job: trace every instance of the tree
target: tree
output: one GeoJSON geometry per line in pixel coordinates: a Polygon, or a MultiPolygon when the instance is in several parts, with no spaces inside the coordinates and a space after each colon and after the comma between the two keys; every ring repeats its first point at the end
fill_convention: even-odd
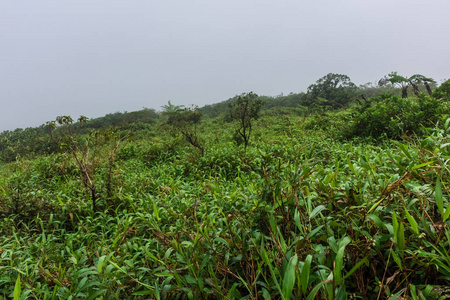
{"type": "Polygon", "coordinates": [[[115,160],[115,154],[122,140],[127,136],[120,138],[114,133],[112,129],[106,130],[99,130],[91,131],[84,139],[77,135],[87,121],[87,117],[81,116],[78,120],[78,124],[74,124],[74,120],[69,116],[58,116],[55,121],[47,122],[47,127],[50,131],[51,139],[59,146],[61,150],[69,152],[74,159],[76,168],[78,169],[83,185],[90,195],[92,203],[93,211],[97,212],[97,201],[102,190],[103,186],[98,183],[95,176],[100,168],[106,169],[106,179],[104,183],[106,187],[108,196],[111,196],[111,184],[113,167],[115,160]],[[101,159],[100,147],[105,148],[110,140],[114,140],[109,149],[109,154],[106,160],[106,164],[101,159]]]}
{"type": "Polygon", "coordinates": [[[401,88],[402,94],[402,98],[406,98],[408,95],[408,88],[410,85],[410,79],[397,74],[397,72],[392,72],[385,76],[379,80],[378,84],[380,85],[378,86],[384,86],[388,84],[391,84],[400,88],[401,88]]]}
{"type": "Polygon", "coordinates": [[[187,142],[199,150],[202,156],[204,155],[204,143],[198,134],[198,126],[201,120],[202,114],[198,109],[199,108],[195,106],[188,108],[183,107],[185,106],[176,106],[172,105],[169,100],[168,105],[163,106],[163,114],[168,116],[167,124],[171,125],[175,130],[183,135],[187,142]]]}
{"type": "Polygon", "coordinates": [[[175,105],[171,104],[170,100],[169,100],[167,105],[162,106],[163,110],[164,113],[166,114],[175,113],[180,111],[184,109],[185,108],[184,105],[175,105]]]}
{"type": "Polygon", "coordinates": [[[349,77],[345,75],[339,74],[330,73],[316,81],[316,84],[313,84],[308,87],[307,94],[309,105],[316,103],[323,106],[331,106],[335,108],[343,107],[355,96],[357,89],[356,85],[352,83],[349,77]],[[328,101],[324,101],[325,98],[328,101]]]}
{"type": "Polygon", "coordinates": [[[431,78],[429,78],[419,74],[412,75],[409,79],[410,82],[413,87],[415,95],[418,96],[419,94],[418,84],[424,84],[428,94],[430,95],[428,96],[432,96],[432,90],[430,86],[430,84],[436,84],[435,80],[431,78]]]}
{"type": "Polygon", "coordinates": [[[243,140],[244,144],[245,152],[250,140],[253,120],[257,120],[259,116],[259,113],[264,103],[258,96],[257,94],[251,92],[246,94],[242,94],[234,98],[229,104],[228,119],[232,121],[237,121],[239,125],[238,129],[236,130],[236,134],[243,140]]]}
{"type": "Polygon", "coordinates": [[[391,72],[391,73],[379,80],[379,85],[382,86],[389,84],[396,86],[401,89],[402,93],[402,98],[408,97],[408,86],[412,86],[414,94],[417,96],[419,95],[419,85],[421,84],[425,85],[428,94],[431,96],[432,92],[430,85],[436,82],[431,78],[429,78],[419,74],[415,74],[408,78],[400,75],[396,72],[391,72]]]}

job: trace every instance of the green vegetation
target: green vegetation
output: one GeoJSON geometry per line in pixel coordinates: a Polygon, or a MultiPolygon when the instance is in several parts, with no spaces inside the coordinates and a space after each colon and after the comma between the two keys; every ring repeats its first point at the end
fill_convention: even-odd
{"type": "Polygon", "coordinates": [[[201,120],[202,114],[197,107],[187,108],[180,106],[173,106],[169,101],[168,105],[164,107],[164,114],[168,116],[167,124],[172,126],[174,134],[180,133],[191,145],[199,150],[202,156],[204,155],[204,143],[199,136],[197,129],[199,124],[201,120]]]}
{"type": "MultiPolygon", "coordinates": [[[[0,299],[439,299],[444,297],[450,286],[450,212],[449,193],[450,125],[447,82],[436,88],[431,95],[422,93],[404,98],[393,85],[355,87],[345,75],[328,74],[304,93],[273,97],[259,97],[251,92],[205,108],[186,108],[168,103],[160,114],[147,109],[140,112],[108,115],[91,121],[83,117],[76,122],[68,116],[62,116],[42,127],[1,133],[0,150],[0,299]],[[384,94],[388,88],[395,94],[384,94]],[[245,149],[239,147],[239,136],[245,149]]],[[[426,90],[425,82],[416,81],[417,88],[426,90]]]]}
{"type": "Polygon", "coordinates": [[[263,101],[259,98],[257,94],[252,92],[238,96],[234,100],[229,103],[228,119],[231,121],[236,121],[238,124],[238,128],[235,133],[234,138],[238,145],[244,143],[244,149],[246,150],[249,144],[254,120],[257,120],[259,117],[259,113],[263,105],[263,101]]]}

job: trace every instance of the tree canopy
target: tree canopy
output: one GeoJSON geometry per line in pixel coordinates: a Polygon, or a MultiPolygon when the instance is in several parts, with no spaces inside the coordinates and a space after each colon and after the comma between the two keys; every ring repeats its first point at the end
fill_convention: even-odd
{"type": "Polygon", "coordinates": [[[331,106],[334,108],[338,108],[343,107],[349,103],[356,94],[357,88],[347,75],[330,73],[316,81],[316,83],[309,86],[307,92],[307,101],[309,105],[314,103],[318,104],[322,106],[331,106]]]}

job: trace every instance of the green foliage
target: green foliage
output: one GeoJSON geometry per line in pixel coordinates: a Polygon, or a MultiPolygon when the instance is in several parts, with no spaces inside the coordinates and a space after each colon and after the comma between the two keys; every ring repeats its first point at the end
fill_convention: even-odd
{"type": "Polygon", "coordinates": [[[379,86],[385,86],[389,84],[394,85],[401,89],[402,98],[408,98],[408,88],[411,86],[413,89],[415,95],[418,96],[420,91],[419,85],[423,84],[424,85],[429,96],[431,96],[432,92],[430,84],[435,85],[434,79],[426,77],[420,74],[416,74],[409,77],[405,77],[400,75],[396,72],[392,72],[386,76],[382,78],[378,81],[379,86]]]}
{"type": "Polygon", "coordinates": [[[38,155],[49,154],[55,151],[56,147],[51,141],[45,126],[42,126],[35,128],[17,129],[13,131],[5,131],[0,134],[0,161],[6,163],[15,161],[19,157],[33,157],[38,155]]]}
{"type": "Polygon", "coordinates": [[[397,74],[397,72],[391,72],[386,76],[379,81],[379,85],[383,86],[389,83],[398,87],[401,88],[402,94],[402,98],[404,98],[408,97],[408,93],[407,91],[410,84],[410,80],[406,77],[397,74]]]}
{"type": "Polygon", "coordinates": [[[104,188],[106,191],[106,196],[108,199],[112,197],[112,193],[113,185],[112,185],[114,165],[116,158],[116,153],[121,141],[126,137],[121,137],[116,133],[114,129],[92,131],[83,137],[76,135],[81,131],[83,124],[87,123],[87,117],[81,116],[78,120],[77,130],[73,130],[73,119],[69,116],[58,116],[55,121],[47,122],[53,141],[57,144],[62,151],[71,155],[73,159],[75,167],[77,168],[79,177],[86,191],[90,194],[93,211],[97,212],[97,203],[104,188]],[[101,181],[98,177],[99,173],[104,173],[101,181]]]}
{"type": "Polygon", "coordinates": [[[448,80],[444,82],[438,87],[433,91],[433,97],[438,98],[436,99],[441,99],[445,101],[450,101],[450,80],[448,80]]]}
{"type": "Polygon", "coordinates": [[[356,95],[357,87],[353,84],[348,76],[340,74],[329,73],[323,77],[317,80],[316,84],[313,84],[308,87],[307,98],[307,106],[315,103],[325,108],[325,107],[329,106],[333,108],[341,108],[348,105],[355,96],[356,95]]]}
{"type": "Polygon", "coordinates": [[[191,145],[199,150],[202,156],[204,155],[204,141],[200,137],[198,131],[198,127],[200,123],[202,115],[201,111],[199,111],[197,107],[184,108],[180,106],[172,106],[170,100],[168,105],[164,106],[164,114],[168,116],[167,124],[171,125],[175,132],[175,133],[180,133],[185,139],[191,145]]]}
{"type": "Polygon", "coordinates": [[[88,120],[84,127],[86,130],[91,129],[105,129],[111,127],[111,126],[128,128],[145,127],[145,124],[151,124],[156,122],[159,118],[159,115],[154,109],[144,108],[142,110],[131,112],[123,112],[125,113],[118,112],[105,115],[105,116],[88,120]]]}
{"type": "Polygon", "coordinates": [[[259,118],[260,111],[264,103],[264,101],[258,97],[258,95],[252,92],[240,95],[236,97],[233,101],[229,103],[228,120],[238,122],[238,128],[235,133],[234,138],[238,145],[243,142],[245,150],[249,144],[252,130],[253,121],[259,118]]]}
{"type": "Polygon", "coordinates": [[[394,139],[399,139],[406,135],[411,135],[415,134],[422,135],[427,133],[426,128],[432,126],[439,120],[441,115],[445,110],[440,101],[434,98],[420,94],[418,98],[401,98],[397,96],[383,95],[376,98],[372,98],[362,106],[357,108],[350,124],[347,134],[352,137],[357,136],[378,138],[384,136],[394,139]]]}
{"type": "MultiPolygon", "coordinates": [[[[133,127],[132,138],[123,140],[120,130],[84,132],[70,117],[55,120],[52,134],[60,152],[28,159],[21,157],[12,163],[0,165],[0,298],[11,299],[333,299],[436,299],[448,290],[450,283],[450,257],[448,251],[450,236],[449,170],[450,148],[450,119],[445,119],[445,102],[423,95],[413,99],[387,95],[366,101],[353,109],[323,112],[321,106],[312,116],[306,107],[303,116],[293,110],[276,116],[275,109],[252,120],[252,146],[244,153],[236,149],[231,140],[235,129],[219,118],[202,120],[202,135],[208,150],[203,156],[193,155],[182,144],[182,137],[172,136],[165,131],[170,115],[159,123],[133,127]],[[387,139],[370,139],[340,140],[338,131],[356,120],[387,120],[392,110],[398,112],[404,123],[431,126],[422,132],[425,136],[395,141],[387,139]],[[82,178],[94,164],[91,174],[99,200],[95,214],[82,178]],[[83,161],[85,156],[86,169],[80,169],[76,159],[83,161]],[[443,120],[434,128],[432,119],[443,120]]],[[[181,108],[176,110],[170,124],[184,123],[186,127],[197,119],[181,108]]],[[[404,124],[396,132],[408,132],[404,124]]]]}
{"type": "MultiPolygon", "coordinates": [[[[73,165],[70,153],[44,157],[10,170],[3,180],[23,179],[29,185],[24,189],[47,201],[38,213],[24,220],[12,211],[0,220],[0,243],[1,255],[0,294],[13,295],[19,276],[21,297],[78,299],[102,297],[106,299],[167,298],[217,298],[344,299],[350,296],[385,299],[405,293],[430,297],[437,286],[448,284],[447,226],[449,209],[447,160],[450,154],[446,141],[449,137],[449,121],[418,143],[392,143],[373,145],[337,141],[327,137],[324,129],[322,138],[295,128],[299,117],[292,115],[289,124],[279,118],[261,119],[253,128],[263,137],[243,155],[220,137],[203,157],[193,160],[183,147],[171,148],[172,160],[163,155],[172,143],[170,138],[161,136],[153,141],[128,141],[120,151],[117,169],[121,175],[115,183],[116,206],[105,207],[93,215],[80,188],[80,171],[73,165]]],[[[97,182],[107,181],[107,172],[97,172],[97,182]]],[[[223,132],[223,124],[219,124],[213,131],[223,132]]],[[[80,141],[87,141],[90,136],[80,136],[80,141]]]]}
{"type": "Polygon", "coordinates": [[[379,97],[383,94],[401,95],[401,90],[400,90],[396,87],[395,86],[390,84],[389,85],[383,84],[385,85],[379,85],[378,82],[372,83],[370,82],[359,86],[359,94],[361,94],[359,98],[358,99],[360,103],[367,101],[367,99],[375,97],[379,97]]]}

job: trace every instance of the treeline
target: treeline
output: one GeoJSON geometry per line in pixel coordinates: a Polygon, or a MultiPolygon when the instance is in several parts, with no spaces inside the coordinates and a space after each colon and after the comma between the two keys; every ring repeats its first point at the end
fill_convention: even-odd
{"type": "MultiPolygon", "coordinates": [[[[57,148],[56,144],[51,140],[47,123],[34,128],[31,127],[24,129],[19,128],[12,131],[7,130],[0,133],[0,161],[5,163],[14,161],[20,157],[40,155],[46,155],[55,152],[57,148]]],[[[153,109],[145,108],[139,111],[129,112],[119,112],[108,114],[102,117],[90,119],[83,126],[79,133],[84,134],[93,130],[106,129],[112,127],[120,128],[123,130],[134,130],[146,128],[157,121],[162,116],[153,109]]],[[[71,127],[79,127],[80,123],[73,123],[71,127]]]]}
{"type": "MultiPolygon", "coordinates": [[[[405,134],[422,133],[424,126],[430,126],[437,122],[442,115],[449,111],[447,102],[450,98],[450,81],[445,82],[436,88],[436,82],[432,79],[419,74],[408,77],[400,76],[395,71],[380,79],[377,83],[368,83],[358,87],[346,75],[330,73],[321,78],[309,86],[306,92],[292,93],[287,95],[269,96],[258,96],[262,104],[262,115],[284,115],[295,114],[305,116],[313,116],[306,126],[309,129],[329,127],[330,117],[336,125],[335,117],[326,116],[328,112],[350,108],[347,114],[340,119],[342,126],[336,126],[344,137],[364,136],[398,138],[405,134]]],[[[35,128],[18,129],[0,133],[0,162],[14,162],[18,157],[40,155],[44,155],[57,151],[55,144],[51,142],[47,125],[42,125],[35,128]]],[[[151,128],[152,124],[160,122],[164,114],[148,108],[137,111],[123,113],[119,112],[108,114],[102,117],[91,119],[85,123],[80,133],[86,133],[90,131],[115,127],[121,130],[136,131],[151,128]]],[[[225,101],[196,109],[197,113],[209,118],[225,117],[228,107],[240,96],[236,96],[225,101]]],[[[75,123],[70,126],[79,126],[75,123]]]]}

